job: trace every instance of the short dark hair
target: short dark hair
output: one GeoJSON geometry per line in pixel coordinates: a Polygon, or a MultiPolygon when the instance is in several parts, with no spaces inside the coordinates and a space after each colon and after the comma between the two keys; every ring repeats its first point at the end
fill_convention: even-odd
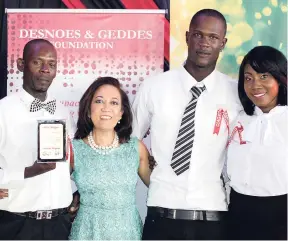
{"type": "Polygon", "coordinates": [[[272,47],[268,46],[257,46],[248,52],[244,58],[242,62],[239,70],[238,93],[240,100],[245,111],[247,115],[253,115],[255,109],[255,105],[253,103],[248,97],[245,91],[244,86],[244,79],[245,81],[244,70],[245,66],[248,64],[258,73],[269,73],[275,78],[279,85],[279,89],[277,101],[277,105],[287,106],[287,59],[282,52],[272,47]]]}
{"type": "Polygon", "coordinates": [[[201,16],[214,17],[222,21],[224,25],[225,31],[225,35],[227,30],[227,25],[226,20],[223,14],[222,14],[218,11],[214,9],[203,9],[199,11],[192,17],[192,18],[190,22],[189,28],[189,30],[191,26],[196,23],[197,18],[201,16]]]}
{"type": "Polygon", "coordinates": [[[82,139],[88,136],[88,135],[93,129],[93,122],[89,116],[91,105],[92,100],[95,93],[101,86],[105,85],[109,85],[113,86],[118,89],[120,93],[122,105],[122,109],[123,113],[120,123],[115,126],[115,130],[119,138],[120,143],[124,143],[130,141],[130,136],[132,132],[132,120],[133,120],[131,108],[128,96],[121,88],[118,80],[112,77],[100,77],[93,82],[88,88],[82,97],[79,104],[79,117],[77,123],[77,128],[74,139],[82,139]]]}
{"type": "Polygon", "coordinates": [[[55,48],[53,44],[49,41],[45,39],[35,39],[28,41],[25,45],[23,51],[23,59],[25,60],[27,57],[31,47],[32,47],[32,45],[40,43],[45,43],[52,46],[54,48],[55,48]]]}

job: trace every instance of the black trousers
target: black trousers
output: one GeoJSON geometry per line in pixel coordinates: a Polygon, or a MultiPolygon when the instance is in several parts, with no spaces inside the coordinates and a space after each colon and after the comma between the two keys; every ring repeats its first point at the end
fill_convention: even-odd
{"type": "Polygon", "coordinates": [[[142,240],[222,240],[226,238],[226,225],[225,220],[217,221],[200,221],[188,220],[170,219],[157,216],[147,215],[144,226],[142,240]]]}
{"type": "Polygon", "coordinates": [[[59,215],[49,220],[38,220],[17,215],[10,212],[0,210],[0,240],[67,240],[70,233],[71,225],[70,217],[68,213],[59,215]]]}
{"type": "Polygon", "coordinates": [[[228,239],[231,240],[287,240],[287,195],[274,196],[270,197],[262,197],[243,195],[231,189],[229,209],[227,217],[228,233],[228,239]]]}

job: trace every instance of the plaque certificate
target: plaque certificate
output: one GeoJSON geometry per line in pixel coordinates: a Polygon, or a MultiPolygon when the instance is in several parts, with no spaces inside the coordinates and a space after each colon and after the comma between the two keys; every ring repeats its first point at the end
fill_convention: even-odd
{"type": "Polygon", "coordinates": [[[38,121],[38,149],[37,147],[38,155],[38,162],[54,162],[65,161],[66,153],[66,122],[63,120],[44,120],[46,121],[40,120],[42,121],[38,121]]]}

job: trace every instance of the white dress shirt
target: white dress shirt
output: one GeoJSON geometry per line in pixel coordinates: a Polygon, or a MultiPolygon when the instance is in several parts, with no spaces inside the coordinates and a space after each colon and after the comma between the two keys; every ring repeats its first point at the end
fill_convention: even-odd
{"type": "Polygon", "coordinates": [[[253,116],[248,116],[243,110],[239,115],[233,128],[242,126],[243,130],[240,135],[236,132],[229,146],[227,154],[227,171],[230,182],[230,186],[237,192],[247,195],[256,196],[271,196],[287,194],[288,154],[287,150],[288,144],[288,106],[277,106],[268,113],[263,113],[257,106],[253,116]],[[242,138],[242,144],[239,143],[242,138]]]}
{"type": "MultiPolygon", "coordinates": [[[[12,212],[21,212],[43,210],[47,210],[68,207],[72,200],[72,194],[70,177],[69,162],[56,163],[56,169],[31,178],[24,179],[24,173],[25,167],[32,166],[37,159],[37,120],[42,119],[66,119],[67,131],[69,138],[73,137],[75,126],[67,110],[57,101],[55,114],[53,115],[43,109],[36,112],[29,112],[30,106],[34,98],[24,90],[22,90],[1,100],[0,101],[0,188],[5,188],[9,189],[9,197],[0,200],[0,210],[4,210],[12,212]]],[[[48,95],[45,102],[53,99],[48,95]]]]}
{"type": "Polygon", "coordinates": [[[240,106],[237,93],[237,82],[216,70],[202,81],[198,83],[183,67],[163,73],[145,80],[140,87],[133,104],[134,119],[133,122],[133,134],[142,139],[150,125],[151,143],[151,150],[157,164],[152,173],[148,194],[148,198],[147,205],[175,209],[198,210],[227,210],[226,197],[222,182],[220,178],[224,162],[226,146],[229,134],[227,126],[223,118],[221,123],[218,135],[213,133],[217,114],[217,111],[222,109],[228,113],[229,117],[229,124],[237,116],[240,106]],[[189,170],[178,176],[174,172],[170,165],[173,152],[184,111],[187,105],[192,98],[191,89],[194,86],[202,87],[205,83],[206,89],[201,95],[198,100],[195,118],[195,134],[189,170]]]}

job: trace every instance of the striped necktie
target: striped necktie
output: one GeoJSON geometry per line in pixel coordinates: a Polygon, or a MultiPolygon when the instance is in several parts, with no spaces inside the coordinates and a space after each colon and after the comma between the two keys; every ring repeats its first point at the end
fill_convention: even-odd
{"type": "Polygon", "coordinates": [[[205,87],[195,87],[195,86],[191,88],[192,95],[192,99],[188,104],[185,110],[183,115],[181,124],[177,138],[172,158],[171,166],[175,173],[179,175],[189,169],[192,150],[194,140],[195,130],[195,117],[196,107],[198,99],[201,94],[206,88],[205,87]]]}

